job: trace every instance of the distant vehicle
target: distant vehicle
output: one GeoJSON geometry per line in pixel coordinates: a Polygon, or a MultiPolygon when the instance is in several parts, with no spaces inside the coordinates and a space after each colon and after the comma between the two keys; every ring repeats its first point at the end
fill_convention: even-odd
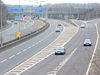
{"type": "Polygon", "coordinates": [[[13,23],[15,21],[12,20],[11,22],[13,23]]]}
{"type": "Polygon", "coordinates": [[[58,26],[61,26],[61,24],[58,24],[58,26]]]}
{"type": "Polygon", "coordinates": [[[58,47],[55,49],[55,55],[64,55],[65,53],[65,48],[62,46],[58,47]]]}
{"type": "Polygon", "coordinates": [[[84,46],[92,46],[92,43],[90,39],[85,39],[84,42],[84,46]]]}
{"type": "Polygon", "coordinates": [[[56,28],[56,32],[60,32],[60,29],[58,28],[56,28]]]}
{"type": "Polygon", "coordinates": [[[83,24],[79,27],[84,28],[85,28],[85,24],[83,24]]]}
{"type": "Polygon", "coordinates": [[[16,22],[14,22],[14,24],[19,24],[16,22]]]}

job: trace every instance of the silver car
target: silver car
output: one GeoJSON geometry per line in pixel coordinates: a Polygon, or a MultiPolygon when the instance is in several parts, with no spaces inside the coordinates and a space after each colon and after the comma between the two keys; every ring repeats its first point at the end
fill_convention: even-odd
{"type": "Polygon", "coordinates": [[[85,28],[85,24],[83,24],[79,27],[84,28],[85,28]]]}
{"type": "Polygon", "coordinates": [[[65,48],[62,46],[58,47],[55,49],[55,55],[64,55],[65,53],[65,48]]]}
{"type": "Polygon", "coordinates": [[[84,46],[92,46],[92,43],[90,39],[85,39],[84,42],[84,46]]]}
{"type": "Polygon", "coordinates": [[[60,29],[58,28],[56,28],[56,32],[60,32],[60,29]]]}

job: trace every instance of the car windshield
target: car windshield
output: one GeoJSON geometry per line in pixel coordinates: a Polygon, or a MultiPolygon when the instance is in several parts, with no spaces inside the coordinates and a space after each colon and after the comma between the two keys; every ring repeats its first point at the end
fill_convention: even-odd
{"type": "Polygon", "coordinates": [[[90,39],[86,39],[85,42],[91,42],[90,39]]]}
{"type": "Polygon", "coordinates": [[[56,49],[56,52],[64,52],[64,50],[62,49],[56,49]]]}
{"type": "Polygon", "coordinates": [[[56,48],[56,51],[64,51],[64,48],[63,47],[60,47],[56,48]]]}

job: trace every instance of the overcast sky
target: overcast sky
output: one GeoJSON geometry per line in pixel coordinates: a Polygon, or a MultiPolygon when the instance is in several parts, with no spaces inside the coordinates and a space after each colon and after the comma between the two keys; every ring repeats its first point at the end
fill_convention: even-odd
{"type": "Polygon", "coordinates": [[[40,4],[41,1],[41,4],[50,3],[54,3],[52,4],[57,3],[100,3],[100,0],[2,0],[4,3],[9,4],[20,4],[18,3],[25,5],[23,4],[27,5],[25,4],[29,5],[30,3],[30,5],[34,3],[35,4],[40,4]]]}

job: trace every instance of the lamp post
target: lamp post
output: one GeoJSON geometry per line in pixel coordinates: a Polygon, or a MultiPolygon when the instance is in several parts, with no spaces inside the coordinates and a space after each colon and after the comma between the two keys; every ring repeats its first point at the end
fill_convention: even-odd
{"type": "MultiPolygon", "coordinates": [[[[19,33],[20,31],[20,19],[19,21],[19,33]]],[[[18,16],[20,17],[20,12],[18,12],[18,16]]],[[[19,1],[19,10],[20,8],[20,0],[19,1]]]]}
{"type": "Polygon", "coordinates": [[[95,11],[96,13],[96,18],[100,18],[98,17],[99,15],[98,14],[100,13],[98,13],[100,10],[98,7],[95,11]]]}
{"type": "Polygon", "coordinates": [[[97,20],[98,17],[97,14],[97,10],[95,11],[96,13],[95,15],[97,20]]]}
{"type": "Polygon", "coordinates": [[[3,19],[2,14],[2,9],[3,11],[2,6],[2,1],[0,0],[0,11],[1,9],[0,18],[1,16],[0,21],[1,21],[0,24],[1,29],[0,30],[1,30],[0,35],[0,36],[1,48],[3,46],[2,39],[2,33],[3,25],[2,20],[3,22],[2,17],[3,19]]]}
{"type": "MultiPolygon", "coordinates": [[[[32,2],[30,3],[35,3],[39,4],[38,7],[40,8],[42,3],[46,1],[41,1],[29,0],[23,0],[25,1],[32,2]]],[[[47,7],[45,13],[45,19],[47,16],[48,12],[47,11],[47,7]]],[[[30,12],[31,11],[30,13],[32,12],[32,8],[30,8],[30,12]]],[[[43,14],[42,15],[43,17],[43,14]]]]}

